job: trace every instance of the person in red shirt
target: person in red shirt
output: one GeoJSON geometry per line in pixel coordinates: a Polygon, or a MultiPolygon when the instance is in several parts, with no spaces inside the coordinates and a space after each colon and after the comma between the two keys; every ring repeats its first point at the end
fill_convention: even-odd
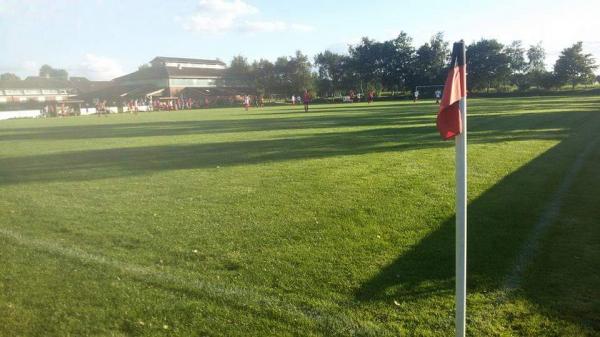
{"type": "Polygon", "coordinates": [[[310,95],[307,90],[304,90],[303,99],[304,108],[305,112],[308,112],[309,105],[310,101],[310,95]]]}

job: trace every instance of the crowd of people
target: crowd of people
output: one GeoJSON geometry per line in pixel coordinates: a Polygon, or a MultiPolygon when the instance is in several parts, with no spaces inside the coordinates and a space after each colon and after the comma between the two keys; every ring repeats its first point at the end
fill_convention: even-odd
{"type": "Polygon", "coordinates": [[[253,96],[248,95],[244,95],[243,98],[243,105],[246,111],[248,111],[248,110],[253,103],[257,108],[262,107],[260,108],[264,107],[264,97],[263,95],[253,96]]]}
{"type": "Polygon", "coordinates": [[[58,104],[51,104],[45,105],[41,108],[40,115],[43,117],[65,116],[69,116],[78,115],[79,111],[74,108],[76,107],[63,103],[58,104]]]}
{"type": "Polygon", "coordinates": [[[154,99],[152,102],[152,110],[158,111],[161,110],[171,111],[174,110],[182,110],[195,108],[200,107],[198,101],[193,99],[189,97],[188,98],[180,97],[176,99],[161,100],[159,99],[154,99]]]}
{"type": "MultiPolygon", "coordinates": [[[[120,105],[123,109],[118,108],[118,111],[136,113],[139,111],[170,111],[203,108],[208,108],[215,105],[234,105],[242,103],[242,105],[247,112],[252,106],[259,108],[264,107],[265,99],[263,95],[251,95],[245,94],[240,96],[220,97],[203,97],[196,99],[190,97],[166,98],[155,98],[153,99],[149,97],[129,100],[120,105]]],[[[373,103],[377,94],[375,90],[368,90],[365,96],[351,89],[344,98],[344,102],[358,102],[365,99],[368,104],[373,103]]],[[[303,95],[291,95],[289,102],[293,105],[302,103],[304,107],[304,111],[308,112],[312,97],[308,90],[304,90],[303,95]]],[[[98,114],[109,113],[109,109],[106,100],[97,100],[95,108],[98,114]]],[[[434,94],[435,101],[439,104],[442,94],[440,90],[436,90],[434,94]]],[[[416,102],[419,98],[420,92],[416,89],[413,94],[413,100],[416,102]]],[[[114,102],[114,106],[120,106],[114,102]]]]}

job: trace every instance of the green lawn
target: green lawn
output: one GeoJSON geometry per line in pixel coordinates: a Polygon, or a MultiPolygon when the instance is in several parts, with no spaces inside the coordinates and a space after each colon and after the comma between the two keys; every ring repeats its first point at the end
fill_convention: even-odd
{"type": "MultiPolygon", "coordinates": [[[[453,334],[454,240],[454,143],[440,141],[435,128],[436,106],[430,102],[372,104],[320,105],[303,114],[301,106],[272,107],[244,112],[242,108],[10,121],[0,123],[0,336],[449,336],[453,334]]],[[[472,336],[600,336],[600,143],[600,96],[469,100],[469,261],[468,334],[472,336]],[[561,204],[536,242],[537,247],[514,290],[507,290],[506,281],[538,222],[555,200],[561,204]],[[580,166],[573,175],[574,162],[580,166]]]]}

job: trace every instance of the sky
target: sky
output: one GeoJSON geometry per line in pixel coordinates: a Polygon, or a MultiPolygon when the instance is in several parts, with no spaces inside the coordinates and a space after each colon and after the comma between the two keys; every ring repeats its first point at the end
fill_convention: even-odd
{"type": "Polygon", "coordinates": [[[107,80],[133,71],[156,56],[169,56],[229,60],[236,55],[243,55],[251,60],[263,58],[273,60],[280,56],[291,55],[300,50],[311,57],[327,49],[337,52],[346,52],[349,44],[356,44],[364,35],[377,40],[392,39],[402,30],[413,38],[415,46],[421,45],[437,32],[444,32],[447,41],[464,40],[469,43],[485,38],[494,38],[505,44],[520,39],[525,46],[541,42],[547,53],[547,65],[551,67],[562,49],[582,40],[585,52],[592,53],[600,64],[600,0],[471,0],[453,1],[385,0],[359,1],[311,0],[297,1],[263,0],[179,0],[175,1],[135,0],[0,0],[0,73],[13,72],[23,77],[36,74],[42,64],[66,69],[71,76],[84,76],[96,80],[107,80]]]}

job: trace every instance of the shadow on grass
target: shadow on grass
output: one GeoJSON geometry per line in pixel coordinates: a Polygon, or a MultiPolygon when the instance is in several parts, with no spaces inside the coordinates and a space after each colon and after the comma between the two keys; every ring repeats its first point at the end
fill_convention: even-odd
{"type": "MultiPolygon", "coordinates": [[[[55,126],[10,129],[0,134],[0,141],[90,139],[165,136],[179,136],[188,135],[285,130],[318,129],[328,128],[398,126],[422,123],[435,123],[435,104],[397,105],[377,105],[369,106],[361,105],[319,105],[308,114],[294,110],[279,112],[263,110],[246,114],[241,112],[231,119],[145,122],[128,121],[111,124],[89,125],[55,126]],[[265,118],[257,118],[252,116],[265,116],[265,118]],[[401,111],[409,107],[411,111],[401,111]],[[326,115],[317,115],[322,112],[326,115]]],[[[523,110],[542,110],[552,106],[567,105],[580,111],[589,111],[594,109],[600,101],[578,100],[568,100],[532,103],[530,101],[506,104],[492,104],[485,101],[476,101],[472,104],[474,113],[501,112],[511,112],[523,110]]],[[[519,126],[515,125],[510,127],[492,127],[488,130],[509,130],[519,126]]],[[[471,122],[477,122],[480,116],[471,116],[471,122]]],[[[514,113],[516,119],[527,117],[514,113]]],[[[525,129],[530,125],[526,120],[525,129]]],[[[483,117],[495,116],[491,113],[483,117]]],[[[199,110],[198,115],[205,112],[199,110]]],[[[492,124],[493,119],[488,118],[492,124]]]]}
{"type": "MultiPolygon", "coordinates": [[[[320,109],[315,109],[314,113],[326,111],[328,115],[303,114],[299,117],[295,111],[289,112],[292,116],[284,117],[258,118],[242,114],[236,115],[237,119],[232,119],[177,121],[143,122],[138,123],[131,121],[112,124],[59,126],[24,128],[15,128],[0,135],[0,141],[39,140],[59,140],[105,138],[117,138],[167,136],[266,131],[313,129],[348,127],[355,127],[408,125],[418,123],[431,123],[435,117],[431,109],[409,112],[398,112],[398,106],[383,106],[366,109],[363,107],[355,112],[344,111],[338,115],[326,108],[320,109]]],[[[271,116],[276,113],[265,111],[264,116],[271,116]]]]}
{"type": "Polygon", "coordinates": [[[546,308],[550,308],[562,316],[567,316],[599,333],[600,329],[600,256],[600,196],[598,192],[600,188],[600,147],[598,141],[574,182],[572,188],[564,195],[560,215],[541,242],[538,254],[524,276],[523,283],[524,296],[535,299],[546,308]]]}
{"type": "MultiPolygon", "coordinates": [[[[550,123],[562,124],[570,127],[563,135],[567,137],[555,146],[507,176],[468,205],[468,292],[485,292],[501,289],[508,274],[512,268],[520,250],[551,197],[581,150],[590,141],[597,137],[600,124],[600,111],[585,115],[585,119],[568,124],[561,118],[550,123]]],[[[362,301],[389,301],[393,299],[410,301],[440,293],[454,293],[454,281],[455,218],[449,218],[413,247],[360,286],[355,293],[356,299],[362,301]]],[[[528,295],[527,299],[539,304],[552,315],[581,324],[580,316],[566,305],[558,310],[548,297],[548,290],[552,288],[543,273],[537,269],[539,280],[525,285],[524,293],[528,295]]],[[[585,297],[593,286],[588,285],[574,291],[585,297]]],[[[571,289],[571,281],[563,279],[565,284],[553,286],[571,289]]],[[[523,127],[527,128],[538,124],[534,122],[523,127]]],[[[543,127],[552,128],[547,122],[543,127]]]]}
{"type": "MultiPolygon", "coordinates": [[[[358,118],[325,116],[317,120],[335,127],[353,126],[380,127],[353,131],[318,133],[274,139],[178,145],[168,145],[67,152],[55,154],[27,156],[0,159],[0,184],[11,184],[36,181],[74,181],[138,175],[165,170],[188,169],[250,164],[279,161],[321,158],[343,155],[358,155],[368,153],[402,151],[436,147],[450,147],[452,143],[440,141],[433,125],[433,118],[427,118],[429,122],[421,126],[405,126],[416,123],[415,118],[420,121],[422,117],[408,118],[408,121],[397,121],[398,117],[394,115],[377,115],[358,118]],[[388,127],[391,123],[396,127],[388,127]]],[[[592,112],[577,112],[542,114],[480,115],[470,118],[470,143],[476,143],[549,138],[560,139],[565,137],[565,132],[587,118],[592,112]]],[[[320,124],[312,117],[277,119],[280,128],[294,127],[300,124],[313,127],[320,124]]],[[[140,136],[155,136],[153,125],[141,125],[132,129],[126,125],[118,132],[136,134],[140,136]]],[[[265,128],[277,128],[273,125],[266,126],[258,119],[242,125],[226,126],[237,131],[252,131],[265,128]]],[[[93,131],[84,129],[78,132],[78,136],[95,133],[94,138],[103,135],[103,126],[94,126],[100,129],[93,131]]],[[[178,126],[164,133],[173,135],[188,122],[167,122],[178,126]]],[[[39,134],[45,137],[70,137],[53,131],[48,134],[39,134]]],[[[111,124],[109,134],[115,135],[117,126],[111,124]]],[[[204,132],[204,129],[185,125],[195,132],[204,132]]]]}
{"type": "MultiPolygon", "coordinates": [[[[354,131],[319,133],[275,139],[175,145],[167,145],[66,152],[54,154],[0,158],[0,184],[14,184],[30,182],[57,181],[81,181],[106,178],[140,175],[159,171],[204,168],[296,160],[323,158],[344,155],[357,155],[371,153],[391,152],[440,147],[451,147],[451,142],[441,142],[432,123],[408,127],[400,123],[395,127],[380,127],[388,125],[379,119],[379,128],[362,129],[354,131]]],[[[589,112],[555,113],[549,117],[543,114],[520,115],[474,116],[470,123],[472,132],[470,138],[471,143],[478,143],[550,138],[559,140],[565,136],[563,128],[588,116],[589,112]]],[[[368,126],[372,120],[360,120],[368,126]]],[[[296,122],[288,119],[288,123],[296,122]]]]}
{"type": "MultiPolygon", "coordinates": [[[[1,140],[58,139],[77,139],[111,137],[149,137],[159,135],[177,135],[199,133],[264,131],[278,129],[361,127],[366,129],[340,132],[316,133],[276,139],[178,145],[168,145],[67,152],[55,154],[0,158],[0,184],[16,184],[33,182],[80,181],[107,178],[133,176],[162,171],[302,160],[339,156],[451,147],[453,143],[440,141],[434,127],[433,115],[393,112],[398,107],[387,107],[372,115],[362,114],[281,118],[127,124],[20,129],[11,134],[0,135],[1,140]]],[[[598,126],[598,110],[523,114],[481,114],[469,117],[470,144],[542,139],[556,139],[562,142],[503,179],[469,205],[469,291],[496,290],[509,270],[519,249],[555,187],[584,142],[592,136],[584,130],[598,126]]],[[[408,299],[429,296],[436,293],[452,291],[454,272],[454,219],[449,219],[419,243],[361,286],[355,294],[360,301],[377,301],[398,298],[408,299]]]]}

